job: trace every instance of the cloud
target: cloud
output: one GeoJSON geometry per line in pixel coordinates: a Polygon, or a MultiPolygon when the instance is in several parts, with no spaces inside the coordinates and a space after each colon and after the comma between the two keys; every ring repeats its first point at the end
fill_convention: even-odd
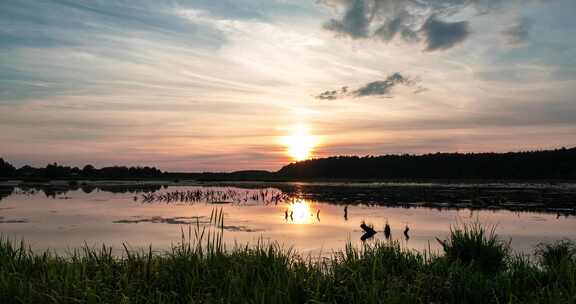
{"type": "Polygon", "coordinates": [[[383,81],[377,81],[371,82],[360,88],[352,92],[353,96],[358,97],[373,96],[384,95],[388,95],[392,88],[400,84],[410,86],[413,84],[413,81],[405,77],[398,73],[395,73],[389,76],[383,81]]]}
{"type": "Polygon", "coordinates": [[[395,73],[390,75],[384,80],[370,82],[359,88],[351,91],[345,86],[338,90],[331,90],[323,92],[316,96],[315,99],[326,100],[334,100],[347,97],[360,98],[358,97],[378,96],[389,97],[393,88],[399,85],[403,85],[409,87],[416,87],[415,93],[420,92],[424,89],[419,86],[419,80],[406,77],[399,73],[395,73]]]}
{"type": "Polygon", "coordinates": [[[349,7],[344,14],[341,20],[332,19],[324,25],[325,28],[332,31],[355,38],[366,38],[369,34],[370,21],[366,13],[367,10],[365,1],[361,0],[355,0],[351,2],[349,7]]]}
{"type": "Polygon", "coordinates": [[[505,37],[507,42],[511,45],[519,45],[523,44],[528,40],[530,31],[532,27],[533,23],[531,19],[527,18],[519,18],[515,24],[508,28],[503,31],[505,37]]]}
{"type": "MultiPolygon", "coordinates": [[[[387,43],[396,39],[407,43],[424,42],[426,51],[438,51],[450,49],[464,42],[470,36],[469,21],[462,18],[472,18],[477,15],[487,14],[512,8],[528,2],[528,0],[408,0],[401,1],[397,0],[320,0],[319,2],[332,8],[339,12],[338,16],[330,19],[324,24],[324,28],[335,33],[339,36],[355,39],[376,39],[387,43]],[[455,22],[455,18],[461,18],[455,22]]],[[[526,37],[528,28],[523,23],[507,34],[520,38],[526,37]]]]}
{"type": "Polygon", "coordinates": [[[407,24],[410,18],[407,13],[403,12],[387,21],[383,24],[374,32],[374,36],[386,42],[390,41],[399,36],[402,40],[410,42],[415,42],[419,40],[418,33],[410,27],[407,24]]]}
{"type": "Polygon", "coordinates": [[[316,96],[317,99],[326,100],[333,100],[338,99],[347,95],[347,87],[343,87],[339,90],[331,90],[323,92],[316,96]]]}
{"type": "Polygon", "coordinates": [[[455,22],[446,22],[438,20],[433,16],[431,16],[422,27],[422,31],[426,37],[427,51],[432,51],[449,49],[462,42],[469,36],[469,26],[467,21],[455,22]]]}

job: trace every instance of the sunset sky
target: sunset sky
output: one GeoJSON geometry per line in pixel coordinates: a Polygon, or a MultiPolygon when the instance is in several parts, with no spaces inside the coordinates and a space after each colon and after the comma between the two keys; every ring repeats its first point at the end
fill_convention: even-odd
{"type": "Polygon", "coordinates": [[[4,0],[0,2],[0,156],[18,166],[26,164],[42,166],[51,161],[69,165],[152,165],[170,171],[229,171],[247,169],[276,170],[293,159],[337,155],[373,155],[395,153],[510,151],[576,146],[576,1],[572,0],[172,0],[4,0]]]}

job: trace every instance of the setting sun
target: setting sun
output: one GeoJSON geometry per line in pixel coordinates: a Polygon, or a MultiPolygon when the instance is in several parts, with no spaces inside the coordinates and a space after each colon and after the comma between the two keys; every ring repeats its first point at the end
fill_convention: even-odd
{"type": "Polygon", "coordinates": [[[284,138],[283,142],[286,147],[287,145],[287,152],[292,159],[296,161],[301,161],[310,158],[314,149],[316,146],[318,141],[316,137],[308,133],[307,129],[302,127],[298,127],[293,133],[293,134],[284,138]]]}

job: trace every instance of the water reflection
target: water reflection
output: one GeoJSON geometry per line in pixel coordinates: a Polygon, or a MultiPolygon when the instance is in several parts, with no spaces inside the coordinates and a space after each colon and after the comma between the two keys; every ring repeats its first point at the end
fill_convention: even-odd
{"type": "Polygon", "coordinates": [[[8,197],[14,192],[14,187],[0,187],[0,200],[1,202],[3,198],[8,197]]]}
{"type": "Polygon", "coordinates": [[[6,190],[0,205],[0,228],[3,234],[16,239],[25,239],[36,249],[48,248],[64,252],[68,249],[83,246],[85,240],[90,245],[107,244],[120,248],[124,241],[135,247],[145,247],[150,244],[159,249],[168,247],[180,238],[181,226],[200,224],[205,226],[215,203],[228,202],[216,208],[223,208],[225,239],[228,245],[254,243],[262,239],[278,242],[305,254],[329,254],[334,250],[341,250],[349,240],[356,245],[376,239],[398,239],[407,247],[417,249],[440,249],[435,237],[446,238],[451,225],[462,222],[479,220],[488,225],[498,225],[498,232],[505,240],[512,238],[512,245],[515,250],[530,252],[537,243],[565,238],[576,238],[576,217],[557,217],[556,212],[544,213],[513,212],[506,210],[492,210],[412,208],[403,208],[365,204],[358,201],[348,206],[308,198],[314,195],[304,191],[299,192],[297,197],[289,196],[279,189],[263,185],[259,187],[243,188],[226,185],[206,186],[171,186],[164,188],[139,187],[136,191],[116,192],[104,191],[99,188],[87,193],[81,187],[76,190],[70,190],[47,198],[44,191],[17,188],[6,190]],[[370,237],[361,226],[363,220],[375,231],[370,237]],[[144,198],[153,193],[156,200],[145,202],[144,198]],[[149,193],[144,189],[158,189],[149,193]]]}
{"type": "Polygon", "coordinates": [[[364,221],[360,224],[360,228],[364,231],[364,233],[360,238],[360,240],[364,242],[365,241],[372,238],[377,232],[374,230],[373,225],[367,225],[364,221]]]}
{"type": "Polygon", "coordinates": [[[576,214],[576,209],[573,203],[576,199],[576,184],[425,184],[403,183],[232,183],[217,183],[219,185],[178,187],[155,183],[117,182],[119,181],[101,182],[75,181],[61,182],[46,183],[0,184],[0,200],[8,196],[15,190],[32,195],[39,191],[44,193],[47,198],[58,199],[66,198],[66,193],[81,190],[87,195],[93,192],[134,193],[133,200],[142,202],[189,203],[207,202],[218,203],[242,203],[255,202],[275,205],[295,198],[344,205],[344,219],[348,218],[347,206],[360,204],[412,208],[424,207],[440,210],[465,209],[471,212],[475,210],[505,210],[540,213],[545,212],[555,213],[558,218],[576,214]],[[179,188],[189,188],[186,190],[173,190],[179,188]]]}
{"type": "Polygon", "coordinates": [[[389,224],[387,220],[385,226],[384,230],[385,238],[388,240],[392,239],[391,238],[391,229],[389,224]]]}
{"type": "MultiPolygon", "coordinates": [[[[288,207],[291,222],[295,224],[310,224],[314,222],[314,218],[313,213],[311,209],[310,203],[305,200],[298,199],[290,203],[288,207]]],[[[319,218],[319,212],[318,215],[319,218]]]]}
{"type": "Polygon", "coordinates": [[[405,237],[405,239],[407,242],[410,238],[409,233],[409,231],[410,230],[407,224],[406,226],[403,233],[405,237]]]}

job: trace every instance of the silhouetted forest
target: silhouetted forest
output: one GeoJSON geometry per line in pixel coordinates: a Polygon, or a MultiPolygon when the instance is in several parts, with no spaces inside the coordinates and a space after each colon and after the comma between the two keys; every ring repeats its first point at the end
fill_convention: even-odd
{"type": "Polygon", "coordinates": [[[420,155],[392,155],[359,157],[355,156],[340,156],[302,161],[290,164],[275,172],[257,170],[239,171],[228,173],[189,173],[163,172],[153,167],[135,167],[115,166],[98,169],[91,165],[87,165],[82,168],[50,164],[43,168],[34,168],[26,165],[18,169],[0,158],[0,177],[22,179],[142,179],[146,178],[179,180],[183,179],[204,180],[227,180],[231,181],[250,180],[273,181],[308,179],[487,179],[496,180],[500,179],[513,180],[541,179],[576,180],[576,148],[555,150],[497,153],[439,153],[420,155]]]}
{"type": "Polygon", "coordinates": [[[79,179],[83,178],[88,179],[120,179],[143,178],[157,178],[162,176],[162,171],[153,167],[133,167],[119,166],[105,167],[98,169],[91,165],[87,165],[82,168],[65,166],[56,163],[50,164],[43,168],[35,168],[27,165],[17,169],[12,165],[0,158],[0,177],[6,178],[27,179],[79,179]]]}
{"type": "Polygon", "coordinates": [[[421,155],[392,155],[359,157],[353,156],[342,156],[308,160],[289,164],[277,172],[277,176],[289,179],[310,178],[369,179],[401,179],[424,178],[455,179],[576,179],[576,148],[567,149],[563,148],[555,150],[500,153],[440,153],[421,155]]]}

